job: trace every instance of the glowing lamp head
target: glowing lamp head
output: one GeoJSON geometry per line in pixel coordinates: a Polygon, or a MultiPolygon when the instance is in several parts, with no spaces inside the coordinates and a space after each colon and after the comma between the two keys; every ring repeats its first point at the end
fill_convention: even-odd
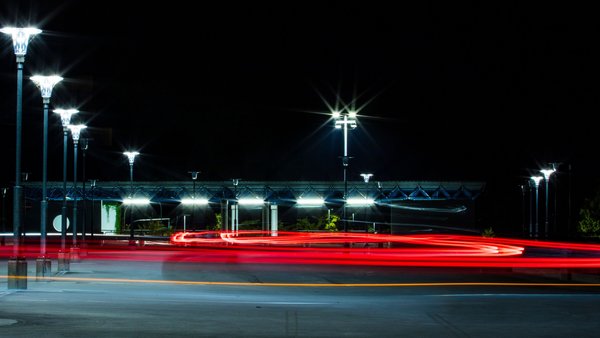
{"type": "Polygon", "coordinates": [[[135,157],[140,153],[136,151],[127,151],[123,153],[128,159],[130,165],[133,165],[135,157]]]}
{"type": "Polygon", "coordinates": [[[368,183],[370,178],[374,175],[370,173],[363,173],[359,175],[363,177],[365,183],[368,183]]]}
{"type": "Polygon", "coordinates": [[[77,109],[55,109],[54,112],[60,115],[62,126],[65,128],[69,126],[72,115],[73,115],[79,112],[77,109]]]}
{"type": "Polygon", "coordinates": [[[43,99],[49,99],[51,96],[53,87],[59,82],[63,80],[63,78],[59,76],[55,75],[47,76],[36,75],[31,77],[31,79],[40,90],[43,99]]]}
{"type": "Polygon", "coordinates": [[[81,124],[77,125],[68,125],[68,127],[71,131],[72,138],[74,142],[78,142],[80,137],[81,131],[86,128],[87,128],[85,125],[81,124]]]}
{"type": "Polygon", "coordinates": [[[550,176],[557,170],[553,168],[551,169],[543,169],[539,171],[543,174],[545,180],[549,180],[550,176]]]}
{"type": "Polygon", "coordinates": [[[540,182],[544,179],[543,178],[542,176],[532,176],[531,179],[534,183],[536,188],[539,187],[540,182]]]}
{"type": "Polygon", "coordinates": [[[348,114],[349,118],[354,119],[357,117],[357,112],[355,111],[349,111],[348,114]]]}
{"type": "Polygon", "coordinates": [[[11,35],[13,42],[14,52],[19,62],[23,62],[24,58],[26,54],[29,41],[37,34],[41,33],[42,31],[36,28],[31,27],[21,28],[10,27],[7,27],[0,29],[0,32],[11,35]]]}
{"type": "Polygon", "coordinates": [[[340,111],[334,111],[332,112],[332,116],[335,120],[336,119],[340,118],[341,114],[340,111]]]}

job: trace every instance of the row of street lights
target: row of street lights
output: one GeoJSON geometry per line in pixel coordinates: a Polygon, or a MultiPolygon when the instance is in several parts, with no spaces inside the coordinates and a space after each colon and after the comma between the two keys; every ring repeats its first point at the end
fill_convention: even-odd
{"type": "Polygon", "coordinates": [[[533,223],[530,216],[530,224],[529,233],[530,237],[540,237],[539,230],[539,186],[541,181],[544,180],[545,182],[545,213],[544,232],[544,236],[547,237],[549,229],[549,181],[551,177],[556,171],[555,165],[552,165],[552,168],[545,168],[539,171],[543,176],[537,175],[531,176],[530,179],[533,184],[532,185],[535,191],[535,230],[533,227],[533,223]]]}
{"type": "MultiPolygon", "coordinates": [[[[11,35],[17,64],[16,134],[15,180],[13,204],[13,255],[8,263],[9,289],[27,289],[27,262],[20,254],[20,233],[22,226],[22,197],[21,174],[22,134],[22,100],[23,66],[29,43],[34,36],[40,34],[41,30],[31,27],[24,28],[4,27],[0,32],[11,35]]],[[[64,79],[57,75],[46,76],[36,75],[30,78],[40,90],[43,102],[43,138],[42,193],[40,208],[40,256],[36,261],[36,276],[43,276],[50,271],[51,265],[46,253],[47,227],[47,208],[48,204],[47,187],[48,120],[48,113],[53,87],[64,79]]],[[[70,124],[71,116],[78,111],[74,109],[57,109],[53,111],[60,115],[63,128],[63,189],[64,193],[61,217],[62,222],[61,235],[61,253],[59,253],[59,270],[68,270],[68,257],[65,253],[66,231],[66,173],[67,151],[67,136],[70,129],[74,145],[74,188],[77,188],[77,148],[80,132],[87,127],[81,124],[77,125],[70,124]]],[[[77,197],[75,192],[73,214],[73,249],[77,248],[76,235],[77,209],[77,197]]]]}

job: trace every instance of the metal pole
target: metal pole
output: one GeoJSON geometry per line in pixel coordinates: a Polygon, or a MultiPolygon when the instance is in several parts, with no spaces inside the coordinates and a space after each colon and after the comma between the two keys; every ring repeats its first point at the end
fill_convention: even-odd
{"type": "Polygon", "coordinates": [[[344,197],[343,195],[344,203],[343,208],[344,228],[344,232],[347,232],[346,206],[348,190],[347,185],[347,173],[348,161],[347,148],[348,126],[347,115],[344,115],[344,123],[343,127],[344,135],[344,142],[343,147],[344,145],[343,160],[342,158],[343,164],[343,168],[344,190],[344,197]]]}
{"type": "Polygon", "coordinates": [[[86,182],[86,151],[88,147],[88,140],[84,137],[82,147],[83,152],[82,167],[82,196],[83,204],[82,217],[83,221],[82,226],[82,242],[85,243],[86,231],[86,192],[85,188],[86,182]]]}
{"type": "Polygon", "coordinates": [[[64,126],[63,129],[63,200],[61,212],[61,252],[65,252],[66,242],[67,218],[66,213],[67,215],[67,167],[68,131],[68,127],[64,126]]]}
{"type": "Polygon", "coordinates": [[[133,163],[130,163],[130,198],[133,198],[133,163]]]}
{"type": "Polygon", "coordinates": [[[549,194],[549,181],[550,177],[549,177],[545,179],[545,225],[544,236],[547,237],[548,237],[548,222],[549,214],[548,210],[549,202],[548,204],[549,194]]]}
{"type": "Polygon", "coordinates": [[[95,194],[96,180],[91,180],[91,231],[90,235],[92,238],[93,240],[94,234],[94,207],[95,202],[94,200],[95,194]]]}
{"type": "Polygon", "coordinates": [[[522,211],[522,231],[524,235],[526,231],[525,218],[526,220],[525,211],[525,185],[521,184],[523,185],[519,185],[522,195],[522,205],[521,203],[522,211]]]}
{"type": "MultiPolygon", "coordinates": [[[[2,220],[1,218],[2,226],[2,233],[6,232],[6,200],[7,188],[2,188],[2,220]]],[[[3,237],[0,240],[0,246],[4,246],[5,244],[5,236],[1,236],[3,237]]]]}
{"type": "Polygon", "coordinates": [[[532,187],[533,189],[531,182],[529,182],[529,237],[533,237],[534,233],[533,232],[533,208],[532,206],[533,202],[532,187]]]}
{"type": "Polygon", "coordinates": [[[20,229],[22,222],[21,216],[22,214],[22,198],[21,175],[21,151],[22,129],[22,93],[23,71],[23,61],[20,61],[17,55],[17,91],[16,114],[16,156],[15,177],[15,181],[13,201],[13,257],[18,258],[20,253],[19,243],[20,239],[20,229]]]}
{"type": "Polygon", "coordinates": [[[42,197],[40,209],[41,213],[40,228],[41,237],[40,238],[40,252],[41,258],[44,258],[46,251],[46,235],[47,207],[48,203],[47,198],[47,163],[48,141],[48,115],[49,99],[44,98],[43,101],[44,108],[43,125],[43,158],[42,181],[42,197]]]}
{"type": "Polygon", "coordinates": [[[72,243],[73,247],[77,247],[77,190],[76,192],[77,186],[77,166],[78,140],[74,140],[74,173],[73,196],[73,241],[72,243]]]}
{"type": "Polygon", "coordinates": [[[536,204],[535,211],[535,237],[538,237],[539,235],[539,186],[536,185],[535,190],[535,206],[536,204]]]}

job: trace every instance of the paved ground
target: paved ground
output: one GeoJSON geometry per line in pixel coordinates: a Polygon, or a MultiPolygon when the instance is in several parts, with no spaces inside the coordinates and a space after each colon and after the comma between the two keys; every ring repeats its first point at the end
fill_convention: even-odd
{"type": "MultiPolygon", "coordinates": [[[[180,260],[175,256],[164,262],[93,261],[83,259],[80,263],[72,263],[69,273],[50,275],[59,279],[35,281],[35,261],[28,264],[30,278],[27,290],[7,290],[6,276],[0,277],[0,336],[6,337],[341,337],[597,337],[600,327],[600,287],[549,286],[414,285],[408,283],[425,282],[556,282],[556,280],[514,274],[508,270],[430,269],[394,269],[343,267],[272,266],[193,264],[180,260]],[[403,283],[393,287],[359,286],[350,283],[403,283]],[[306,286],[269,286],[262,283],[290,283],[313,283],[306,286]]],[[[0,276],[7,272],[6,261],[0,261],[0,276]]]]}

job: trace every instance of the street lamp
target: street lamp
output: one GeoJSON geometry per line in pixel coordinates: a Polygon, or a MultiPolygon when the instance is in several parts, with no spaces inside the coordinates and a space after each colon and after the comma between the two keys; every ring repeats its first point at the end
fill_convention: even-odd
{"type": "Polygon", "coordinates": [[[343,110],[345,111],[334,111],[332,114],[335,121],[334,125],[336,129],[343,129],[343,137],[344,141],[343,146],[343,154],[342,159],[343,169],[344,191],[344,205],[343,209],[344,227],[344,231],[347,231],[346,208],[346,201],[348,193],[347,180],[347,169],[349,165],[348,148],[347,142],[348,138],[348,128],[355,129],[357,126],[356,115],[356,111],[343,110]]]}
{"type": "Polygon", "coordinates": [[[19,246],[22,208],[21,165],[22,114],[22,98],[23,66],[29,41],[37,34],[41,33],[41,30],[31,27],[23,28],[3,27],[0,32],[11,35],[17,64],[17,87],[16,110],[16,144],[15,173],[15,181],[13,199],[13,255],[8,263],[8,289],[27,289],[27,279],[22,277],[27,275],[27,261],[23,258],[19,256],[19,246]]]}
{"type": "Polygon", "coordinates": [[[547,238],[548,234],[549,212],[548,202],[549,196],[549,182],[551,175],[556,171],[555,167],[550,169],[543,169],[539,171],[543,174],[543,175],[545,182],[545,235],[547,238]]]}
{"type": "MultiPolygon", "coordinates": [[[[370,178],[374,175],[371,173],[361,173],[360,176],[362,176],[366,186],[365,191],[365,199],[368,199],[369,192],[368,185],[370,178]]],[[[365,208],[365,216],[366,232],[370,231],[369,230],[369,228],[367,220],[367,208],[365,208]]]]}
{"type": "Polygon", "coordinates": [[[539,202],[538,204],[539,198],[539,185],[540,181],[544,178],[541,176],[532,176],[531,179],[534,182],[535,196],[535,237],[538,237],[539,231],[539,221],[538,223],[539,215],[539,202]]]}
{"type": "Polygon", "coordinates": [[[44,112],[43,121],[43,158],[42,181],[42,195],[40,211],[40,229],[41,234],[40,239],[40,256],[41,261],[37,260],[36,276],[45,276],[46,268],[50,269],[50,261],[45,259],[46,251],[46,232],[47,210],[47,161],[48,139],[48,114],[50,99],[54,86],[64,78],[54,75],[46,76],[36,75],[31,77],[31,79],[40,90],[43,101],[43,108],[44,112]]]}
{"type": "Polygon", "coordinates": [[[140,154],[139,152],[135,151],[127,151],[122,153],[126,156],[127,156],[130,168],[130,191],[129,198],[133,198],[133,167],[134,161],[136,156],[140,154]]]}
{"type": "MultiPolygon", "coordinates": [[[[130,170],[130,191],[129,196],[124,203],[125,205],[134,204],[135,204],[133,198],[133,167],[134,161],[136,156],[140,153],[136,151],[126,151],[122,153],[128,158],[128,159],[130,170]]],[[[130,245],[133,245],[134,235],[133,226],[134,225],[130,224],[130,245]]],[[[132,216],[131,214],[130,217],[132,216]]],[[[124,220],[125,222],[125,217],[124,220]]]]}
{"type": "MultiPolygon", "coordinates": [[[[198,175],[201,172],[197,171],[190,171],[188,172],[189,174],[190,172],[193,183],[193,187],[192,200],[195,200],[196,196],[195,195],[195,188],[196,182],[198,175]]],[[[195,207],[196,203],[192,203],[192,216],[191,218],[192,226],[194,226],[194,219],[195,207]]]]}
{"type": "Polygon", "coordinates": [[[90,179],[91,195],[91,234],[90,234],[93,240],[94,234],[94,202],[96,184],[98,180],[96,179],[92,179],[91,181],[90,179]]]}
{"type": "MultiPolygon", "coordinates": [[[[63,200],[61,212],[61,252],[64,254],[60,257],[64,259],[64,255],[66,243],[67,215],[66,217],[67,203],[67,157],[68,135],[71,117],[79,111],[75,109],[55,109],[54,112],[60,115],[62,127],[63,127],[63,200]]],[[[61,262],[59,258],[59,270],[62,271],[65,269],[61,269],[61,262]]]]}
{"type": "Polygon", "coordinates": [[[72,255],[74,252],[77,258],[77,250],[78,252],[77,243],[77,180],[77,173],[78,145],[80,137],[81,131],[87,127],[82,124],[77,125],[69,125],[68,128],[70,129],[73,142],[74,146],[74,158],[73,189],[73,226],[72,230],[73,234],[72,238],[73,238],[71,251],[72,255]]]}

